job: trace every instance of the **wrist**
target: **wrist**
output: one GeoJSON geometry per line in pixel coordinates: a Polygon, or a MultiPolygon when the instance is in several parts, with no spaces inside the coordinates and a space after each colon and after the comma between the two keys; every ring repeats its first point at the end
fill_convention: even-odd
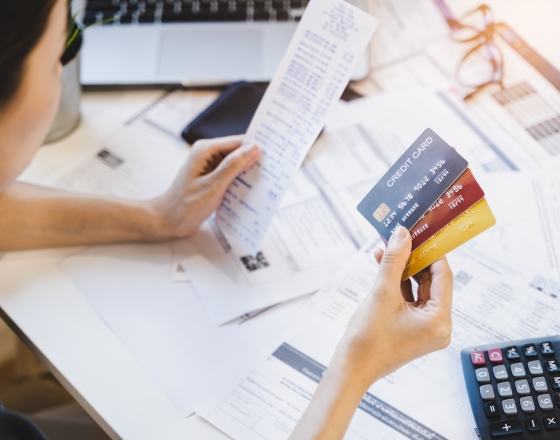
{"type": "Polygon", "coordinates": [[[140,222],[140,230],[144,241],[152,242],[156,242],[170,240],[174,238],[172,228],[167,224],[165,216],[159,206],[156,199],[142,202],[139,210],[141,219],[140,222]]]}
{"type": "Polygon", "coordinates": [[[381,371],[377,363],[375,358],[367,358],[361,354],[356,352],[353,347],[343,340],[338,346],[329,368],[338,379],[346,384],[348,392],[352,395],[361,398],[366,391],[379,379],[382,377],[381,371]]]}

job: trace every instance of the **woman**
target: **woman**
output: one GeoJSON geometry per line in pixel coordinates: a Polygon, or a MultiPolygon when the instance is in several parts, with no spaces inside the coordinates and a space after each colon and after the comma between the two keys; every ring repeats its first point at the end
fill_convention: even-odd
{"type": "MultiPolygon", "coordinates": [[[[45,138],[54,118],[60,98],[60,59],[66,39],[66,0],[0,0],[0,153],[0,250],[130,241],[161,241],[190,236],[218,206],[227,188],[234,178],[258,160],[258,147],[241,147],[241,137],[235,137],[199,142],[169,191],[157,199],[141,202],[77,195],[15,182],[45,138]]],[[[414,359],[446,346],[450,342],[452,275],[446,260],[442,259],[417,276],[418,294],[415,300],[410,281],[401,284],[400,278],[411,250],[411,237],[406,229],[400,228],[393,235],[385,251],[376,250],[380,271],[371,293],[356,312],[307,411],[292,434],[293,439],[342,439],[362,394],[376,381],[414,359]]]]}
{"type": "Polygon", "coordinates": [[[44,140],[55,117],[61,94],[60,76],[62,67],[59,61],[66,42],[66,2],[53,0],[0,1],[0,250],[5,250],[129,241],[159,241],[185,237],[197,230],[200,225],[218,206],[227,188],[235,177],[254,163],[259,157],[258,147],[239,148],[241,137],[233,137],[197,143],[189,160],[181,170],[170,190],[159,198],[146,202],[80,196],[13,181],[25,168],[44,140]]]}

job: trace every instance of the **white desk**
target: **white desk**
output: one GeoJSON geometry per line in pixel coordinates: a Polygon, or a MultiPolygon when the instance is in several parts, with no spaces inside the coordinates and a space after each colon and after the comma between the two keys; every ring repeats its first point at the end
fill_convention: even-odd
{"type": "MultiPolygon", "coordinates": [[[[0,306],[11,326],[112,438],[135,439],[222,439],[228,438],[198,417],[184,418],[122,344],[105,325],[78,291],[57,266],[57,262],[76,249],[63,249],[9,254],[4,256],[0,264],[0,306]]],[[[150,91],[146,92],[86,93],[83,100],[83,122],[80,128],[68,138],[54,145],[43,148],[24,175],[29,180],[38,180],[55,167],[71,160],[81,146],[102,138],[156,98],[162,92],[150,91]]],[[[530,2],[523,0],[488,0],[498,17],[507,22],[555,65],[560,66],[560,30],[557,26],[557,20],[560,15],[560,3],[556,0],[541,0],[530,2]]],[[[459,11],[472,7],[474,1],[448,0],[459,11]]]]}

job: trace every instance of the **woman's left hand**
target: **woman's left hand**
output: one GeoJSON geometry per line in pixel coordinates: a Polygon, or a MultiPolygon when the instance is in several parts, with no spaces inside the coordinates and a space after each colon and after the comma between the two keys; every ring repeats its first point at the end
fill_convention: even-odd
{"type": "Polygon", "coordinates": [[[241,147],[243,136],[232,136],[210,140],[200,140],[193,145],[191,155],[179,173],[171,188],[163,195],[149,202],[150,205],[158,220],[149,239],[156,241],[186,237],[196,232],[204,221],[219,207],[228,187],[236,177],[257,162],[260,156],[260,149],[256,146],[245,146],[241,147]]]}
{"type": "Polygon", "coordinates": [[[306,411],[290,437],[294,440],[339,440],[344,438],[348,426],[363,395],[375,381],[391,373],[410,361],[447,346],[451,340],[451,314],[453,275],[445,257],[434,263],[414,277],[418,284],[417,299],[413,294],[411,281],[401,282],[401,277],[411,253],[412,239],[407,229],[401,226],[393,234],[385,251],[378,249],[375,256],[380,265],[378,275],[372,290],[357,309],[306,411]]]}

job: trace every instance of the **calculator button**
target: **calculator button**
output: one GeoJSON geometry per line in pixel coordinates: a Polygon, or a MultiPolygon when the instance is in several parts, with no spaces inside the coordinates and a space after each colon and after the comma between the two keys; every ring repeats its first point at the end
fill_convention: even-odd
{"type": "Polygon", "coordinates": [[[525,424],[528,432],[533,433],[541,432],[541,425],[539,419],[536,417],[530,417],[526,419],[525,424]]]}
{"type": "Polygon", "coordinates": [[[476,351],[471,353],[471,360],[474,366],[475,365],[485,365],[485,356],[483,351],[476,351]]]}
{"type": "Polygon", "coordinates": [[[559,406],[560,406],[560,393],[556,393],[556,401],[559,406]]]}
{"type": "Polygon", "coordinates": [[[560,424],[558,423],[558,419],[553,413],[552,415],[548,415],[543,418],[543,422],[544,426],[547,430],[556,430],[560,429],[560,424]]]}
{"type": "Polygon", "coordinates": [[[492,423],[489,426],[490,431],[491,435],[495,438],[512,436],[523,433],[522,425],[520,421],[516,419],[508,419],[508,420],[492,423]]]}
{"type": "Polygon", "coordinates": [[[533,376],[543,375],[543,370],[541,362],[537,360],[533,361],[528,362],[529,373],[533,376]]]}
{"type": "Polygon", "coordinates": [[[497,348],[493,349],[488,350],[488,354],[489,360],[493,363],[501,363],[503,360],[502,353],[501,349],[497,348]]]}
{"type": "Polygon", "coordinates": [[[544,355],[554,355],[555,353],[555,351],[551,342],[544,342],[538,345],[541,353],[544,355]]]}
{"type": "Polygon", "coordinates": [[[485,404],[485,412],[487,417],[497,417],[500,415],[499,411],[499,407],[495,401],[493,402],[489,402],[485,404]]]}
{"type": "Polygon", "coordinates": [[[534,344],[528,344],[524,346],[523,347],[523,352],[526,357],[535,357],[538,355],[536,345],[534,344]]]}
{"type": "Polygon", "coordinates": [[[511,365],[511,369],[513,377],[522,378],[524,378],[526,375],[525,369],[523,364],[521,363],[516,363],[511,365]]]}
{"type": "Polygon", "coordinates": [[[513,393],[511,385],[509,382],[502,382],[504,383],[499,383],[497,386],[499,395],[502,397],[512,397],[513,393]]]}
{"type": "Polygon", "coordinates": [[[522,397],[520,400],[520,406],[523,412],[528,413],[535,412],[535,406],[533,398],[530,396],[526,396],[528,397],[522,397]]]}
{"type": "Polygon", "coordinates": [[[548,390],[547,383],[545,379],[546,378],[540,377],[538,378],[533,378],[533,386],[536,392],[547,392],[548,390]]]}
{"type": "Polygon", "coordinates": [[[550,380],[551,380],[551,382],[552,388],[556,389],[560,389],[560,376],[552,376],[550,380]]]}
{"type": "Polygon", "coordinates": [[[515,382],[516,391],[521,395],[529,395],[530,393],[530,389],[528,381],[525,379],[521,380],[519,380],[515,382]]]}
{"type": "Polygon", "coordinates": [[[492,385],[484,385],[480,387],[480,393],[483,400],[494,400],[495,398],[494,389],[493,391],[492,385]]]}
{"type": "Polygon", "coordinates": [[[493,371],[494,377],[498,380],[507,380],[508,378],[508,373],[506,367],[503,365],[493,366],[493,371]]]}
{"type": "Polygon", "coordinates": [[[539,407],[543,410],[551,410],[553,409],[553,405],[551,396],[548,394],[542,394],[544,395],[539,395],[537,398],[539,405],[539,407]]]}
{"type": "Polygon", "coordinates": [[[560,366],[557,360],[555,359],[551,359],[553,360],[546,360],[545,362],[546,368],[548,372],[555,372],[560,371],[560,366]]]}
{"type": "Polygon", "coordinates": [[[517,414],[517,409],[516,404],[514,399],[507,399],[502,401],[502,406],[505,414],[508,415],[513,415],[517,414]]]}
{"type": "Polygon", "coordinates": [[[514,346],[506,348],[506,357],[509,359],[519,359],[520,357],[519,351],[517,347],[514,346]]]}
{"type": "Polygon", "coordinates": [[[476,370],[475,369],[475,373],[478,383],[490,383],[490,376],[489,372],[487,368],[480,368],[476,370]]]}

